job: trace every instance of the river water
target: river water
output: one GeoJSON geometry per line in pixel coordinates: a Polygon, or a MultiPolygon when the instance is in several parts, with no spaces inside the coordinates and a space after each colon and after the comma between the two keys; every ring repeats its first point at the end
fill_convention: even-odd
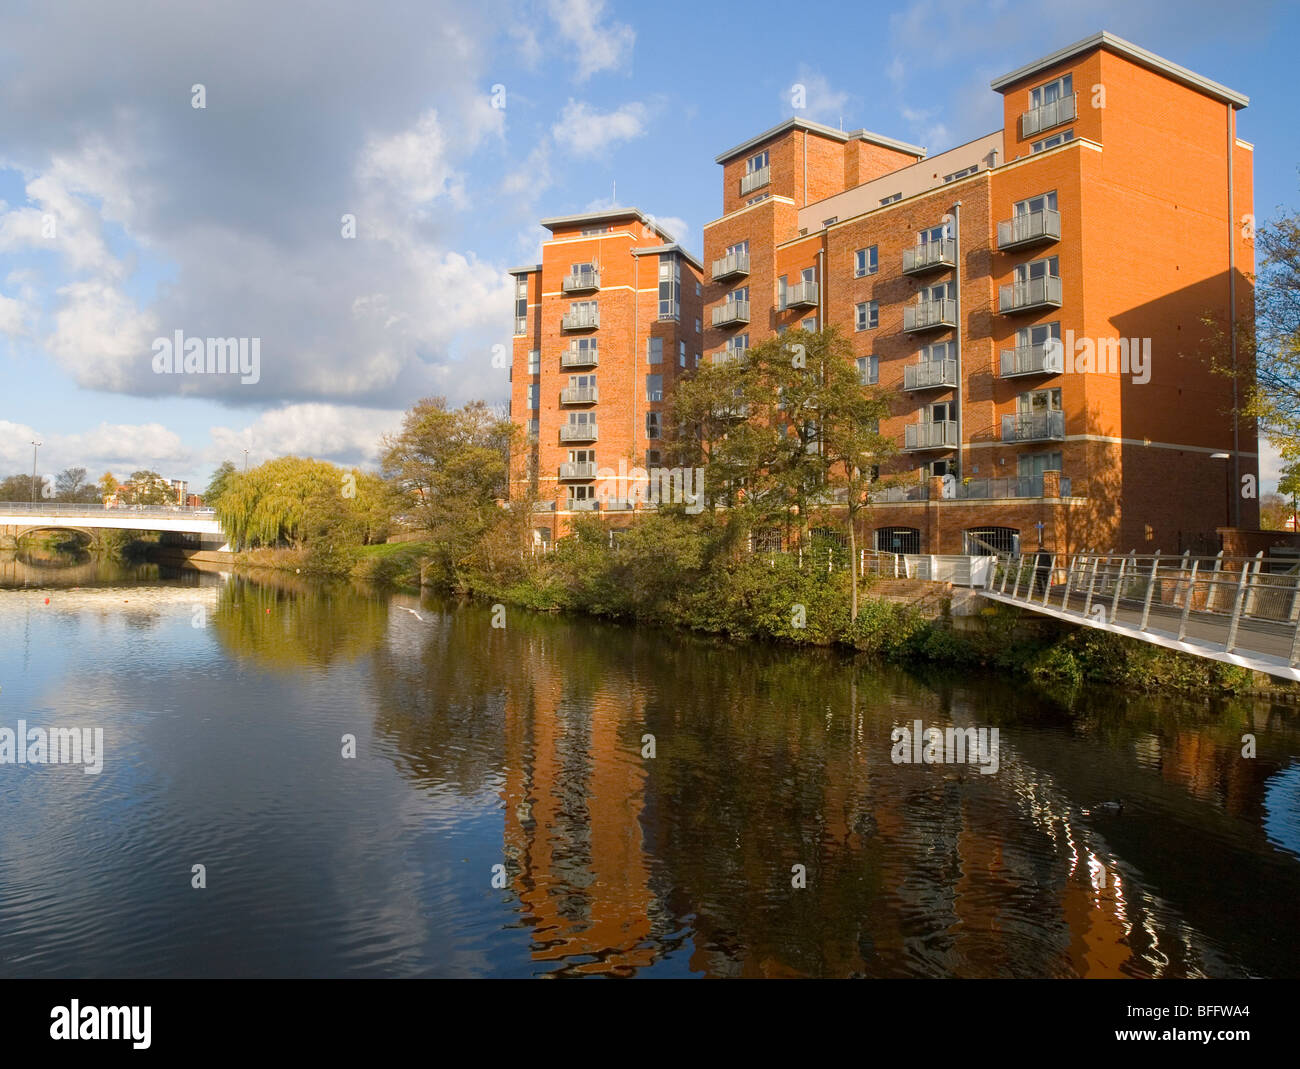
{"type": "Polygon", "coordinates": [[[1300,725],[1293,711],[1260,702],[1142,698],[1105,690],[1052,694],[992,674],[911,673],[840,653],[748,645],[510,609],[494,623],[492,608],[272,574],[244,577],[209,572],[9,558],[0,559],[0,729],[103,729],[102,771],[89,775],[84,765],[0,762],[0,976],[636,975],[641,976],[1101,977],[1300,976],[1294,931],[1300,894],[1300,725]],[[997,767],[896,762],[895,725],[998,729],[997,767]],[[1242,735],[1255,736],[1256,756],[1242,757],[1242,735]]]}

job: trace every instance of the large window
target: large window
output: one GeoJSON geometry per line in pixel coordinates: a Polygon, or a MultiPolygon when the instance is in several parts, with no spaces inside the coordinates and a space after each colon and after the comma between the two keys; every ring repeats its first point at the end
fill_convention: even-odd
{"type": "Polygon", "coordinates": [[[539,410],[539,384],[535,383],[530,383],[527,388],[528,409],[533,410],[539,410]]]}
{"type": "Polygon", "coordinates": [[[857,358],[857,366],[859,382],[863,385],[873,385],[878,383],[879,357],[874,355],[857,358]]]}
{"type": "Polygon", "coordinates": [[[869,247],[856,250],[855,255],[855,277],[861,277],[876,273],[878,269],[878,247],[874,245],[869,247]]]}
{"type": "Polygon", "coordinates": [[[677,319],[680,314],[680,265],[675,254],[660,255],[659,274],[659,310],[658,314],[660,319],[677,319]]]}
{"type": "Polygon", "coordinates": [[[953,283],[949,281],[918,289],[918,299],[920,303],[949,299],[953,298],[955,291],[953,283]]]}
{"type": "Polygon", "coordinates": [[[514,334],[522,335],[527,333],[527,326],[528,304],[527,295],[528,289],[526,277],[517,276],[516,283],[515,322],[514,334]]]}
{"type": "Polygon", "coordinates": [[[540,374],[540,350],[533,350],[528,352],[528,374],[540,374]]]}
{"type": "Polygon", "coordinates": [[[1061,388],[1055,388],[1030,391],[1019,394],[1017,400],[1017,410],[1020,415],[1036,415],[1062,411],[1061,388]]]}
{"type": "Polygon", "coordinates": [[[646,374],[646,398],[647,402],[661,402],[663,399],[663,378],[662,374],[646,374]]]}
{"type": "Polygon", "coordinates": [[[856,305],[855,329],[859,331],[878,327],[878,301],[873,301],[862,302],[856,305]]]}
{"type": "Polygon", "coordinates": [[[746,174],[752,174],[769,166],[769,153],[765,150],[747,159],[746,164],[746,174]]]}
{"type": "Polygon", "coordinates": [[[1062,452],[1056,451],[1052,452],[1024,455],[1017,457],[1017,473],[1020,478],[1039,478],[1047,471],[1062,471],[1062,452]]]}
{"type": "Polygon", "coordinates": [[[1046,277],[1059,277],[1058,257],[1049,257],[1016,265],[1014,277],[1016,283],[1023,283],[1046,277]]]}
{"type": "Polygon", "coordinates": [[[1019,217],[1026,216],[1046,210],[1057,211],[1057,193],[1054,191],[1016,202],[1014,206],[1014,216],[1019,217]]]}
{"type": "Polygon", "coordinates": [[[1030,91],[1030,107],[1035,109],[1072,95],[1072,75],[1067,74],[1057,79],[1035,88],[1030,91]]]}
{"type": "Polygon", "coordinates": [[[652,337],[647,340],[647,363],[653,365],[663,363],[663,339],[660,337],[652,337]]]}
{"type": "Polygon", "coordinates": [[[646,412],[646,435],[648,439],[659,439],[661,436],[661,417],[659,412],[646,412]]]}

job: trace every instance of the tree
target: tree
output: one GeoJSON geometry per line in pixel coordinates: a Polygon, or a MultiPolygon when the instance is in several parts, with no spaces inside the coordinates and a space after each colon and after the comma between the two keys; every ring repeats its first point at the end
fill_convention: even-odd
{"type": "Polygon", "coordinates": [[[1284,527],[1287,518],[1295,519],[1297,508],[1297,499],[1300,495],[1300,459],[1295,459],[1283,467],[1281,473],[1278,486],[1278,494],[1284,498],[1290,498],[1290,508],[1288,514],[1284,515],[1279,528],[1284,527]]]}
{"type": "Polygon", "coordinates": [[[471,402],[458,409],[449,408],[444,397],[422,399],[405,415],[400,433],[384,437],[380,468],[401,499],[401,511],[430,533],[433,541],[439,545],[452,572],[496,518],[498,500],[506,496],[509,458],[517,430],[510,421],[500,418],[482,401],[471,402]]]}
{"type": "Polygon", "coordinates": [[[0,480],[0,501],[30,503],[34,497],[40,499],[43,481],[37,477],[34,490],[31,474],[16,474],[0,480]]]}
{"type": "Polygon", "coordinates": [[[238,472],[236,467],[230,460],[224,460],[213,473],[203,495],[204,506],[216,508],[221,496],[228,488],[232,478],[238,472]]]}
{"type": "Polygon", "coordinates": [[[174,491],[168,480],[158,473],[150,470],[136,470],[122,488],[120,496],[130,505],[152,506],[172,504],[175,498],[174,491]]]}
{"type": "Polygon", "coordinates": [[[114,475],[110,472],[105,472],[97,481],[96,485],[101,500],[106,503],[115,496],[119,488],[119,484],[114,475]]]}
{"type": "Polygon", "coordinates": [[[55,481],[55,495],[57,500],[65,502],[88,503],[99,500],[95,486],[87,481],[87,471],[84,467],[66,468],[57,474],[55,481]]]}

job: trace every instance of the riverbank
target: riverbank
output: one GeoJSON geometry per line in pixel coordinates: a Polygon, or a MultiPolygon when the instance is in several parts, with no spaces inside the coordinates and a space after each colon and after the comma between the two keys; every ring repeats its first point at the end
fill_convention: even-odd
{"type": "Polygon", "coordinates": [[[232,555],[234,566],[356,580],[409,591],[426,589],[532,611],[579,614],[727,637],[736,641],[847,648],[894,663],[987,669],[1068,691],[1091,683],[1147,692],[1172,692],[1191,696],[1252,695],[1292,703],[1300,702],[1300,688],[1249,670],[1158,648],[1106,632],[1076,628],[998,605],[954,606],[952,592],[935,583],[901,592],[870,576],[859,584],[859,612],[852,620],[849,572],[801,569],[791,557],[740,555],[720,541],[701,539],[697,530],[671,519],[634,528],[614,547],[604,539],[573,539],[544,555],[523,557],[504,566],[484,552],[467,561],[449,562],[437,545],[413,541],[350,548],[324,559],[308,550],[262,549],[232,555]]]}

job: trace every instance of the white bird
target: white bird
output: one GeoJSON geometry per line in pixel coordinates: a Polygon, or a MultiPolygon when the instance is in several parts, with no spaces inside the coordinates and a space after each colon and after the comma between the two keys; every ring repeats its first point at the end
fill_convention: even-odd
{"type": "Polygon", "coordinates": [[[423,623],[423,618],[415,610],[402,606],[398,606],[405,611],[409,612],[419,620],[423,623]]]}

